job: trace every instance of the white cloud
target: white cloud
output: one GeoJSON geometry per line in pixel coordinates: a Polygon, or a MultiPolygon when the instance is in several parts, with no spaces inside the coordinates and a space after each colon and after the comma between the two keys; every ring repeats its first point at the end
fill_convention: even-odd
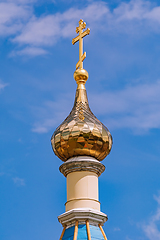
{"type": "Polygon", "coordinates": [[[23,4],[23,5],[25,4],[29,4],[35,2],[37,2],[37,0],[0,0],[0,4],[1,2],[4,3],[4,2],[7,3],[5,2],[10,3],[23,4]]]}
{"type": "Polygon", "coordinates": [[[18,186],[25,186],[25,183],[24,179],[17,177],[13,178],[12,178],[15,185],[18,186]]]}
{"type": "Polygon", "coordinates": [[[31,8],[25,5],[22,5],[24,6],[15,3],[9,2],[0,2],[0,35],[3,36],[15,34],[19,32],[21,30],[24,25],[25,21],[26,20],[28,19],[31,13],[31,8]]]}
{"type": "MultiPolygon", "coordinates": [[[[160,18],[160,6],[153,7],[149,1],[143,1],[139,0],[137,1],[133,0],[128,3],[123,2],[116,8],[112,12],[105,3],[101,1],[92,3],[86,7],[82,9],[72,8],[62,13],[58,13],[50,15],[37,17],[33,16],[24,27],[21,33],[14,38],[13,41],[20,44],[30,44],[36,46],[52,45],[56,43],[60,37],[65,38],[73,36],[75,29],[76,25],[80,18],[84,18],[90,26],[94,25],[93,29],[102,29],[107,31],[111,30],[115,30],[115,27],[119,31],[125,31],[126,33],[130,33],[129,28],[126,29],[126,24],[124,27],[124,22],[130,25],[132,21],[137,20],[139,21],[139,25],[143,30],[144,24],[143,19],[148,21],[147,25],[153,23],[152,28],[157,23],[159,28],[160,18]]],[[[137,28],[137,25],[134,26],[137,28]]]]}
{"type": "Polygon", "coordinates": [[[126,21],[131,21],[135,20],[139,21],[140,24],[145,23],[141,21],[143,20],[152,21],[153,23],[158,24],[160,23],[160,8],[159,6],[155,6],[155,3],[150,2],[152,1],[136,0],[131,0],[130,2],[126,3],[127,2],[123,2],[116,8],[115,8],[112,15],[117,22],[126,21]]]}
{"type": "Polygon", "coordinates": [[[144,33],[147,34],[151,33],[156,32],[160,33],[160,28],[159,30],[160,24],[160,7],[154,5],[156,4],[150,1],[138,0],[131,0],[131,1],[127,3],[123,2],[116,8],[114,10],[112,16],[111,14],[111,19],[110,23],[111,25],[110,30],[112,27],[114,31],[116,27],[117,32],[123,32],[127,34],[133,34],[138,33],[139,36],[143,36],[144,33]]]}
{"type": "Polygon", "coordinates": [[[32,130],[34,132],[41,133],[45,133],[54,128],[58,126],[65,118],[69,113],[70,107],[69,100],[67,96],[63,96],[63,98],[60,98],[59,101],[54,102],[50,101],[46,101],[41,107],[32,107],[32,109],[31,110],[35,118],[37,119],[34,124],[32,130]]]}
{"type": "Polygon", "coordinates": [[[147,1],[139,0],[131,0],[130,2],[126,3],[127,2],[123,2],[115,9],[114,10],[114,15],[118,21],[127,20],[132,20],[137,19],[139,20],[147,18],[147,14],[151,12],[149,11],[153,11],[152,10],[151,2],[147,1]]]}
{"type": "Polygon", "coordinates": [[[79,19],[83,17],[86,21],[94,22],[95,23],[98,21],[102,20],[103,16],[108,12],[108,8],[106,6],[103,2],[98,2],[100,3],[93,3],[89,5],[85,8],[80,10],[75,8],[72,8],[68,10],[63,13],[57,13],[53,15],[42,16],[42,17],[37,18],[33,16],[32,18],[27,24],[24,28],[20,35],[17,36],[12,40],[20,44],[30,44],[35,46],[46,45],[51,45],[55,44],[58,40],[60,37],[65,38],[69,37],[70,38],[75,35],[75,30],[77,22],[78,24],[79,19]]]}
{"type": "Polygon", "coordinates": [[[24,29],[20,35],[16,37],[13,41],[22,44],[30,44],[36,46],[52,45],[54,43],[57,36],[60,35],[60,31],[64,30],[60,28],[59,24],[54,16],[45,16],[47,17],[37,18],[33,17],[30,22],[26,25],[24,29]]]}
{"type": "MultiPolygon", "coordinates": [[[[87,26],[92,27],[92,33],[98,31],[106,32],[111,34],[121,32],[128,34],[132,34],[138,31],[141,36],[143,32],[148,33],[152,31],[160,32],[160,7],[148,1],[140,0],[132,0],[129,2],[121,2],[117,7],[112,10],[108,7],[106,3],[102,1],[92,2],[88,2],[87,6],[80,9],[75,7],[69,9],[60,14],[60,12],[53,14],[46,15],[44,14],[38,17],[33,14],[34,0],[17,0],[15,1],[9,0],[5,2],[0,2],[0,35],[4,36],[12,35],[11,41],[19,46],[24,47],[24,55],[26,51],[28,55],[35,56],[32,51],[28,50],[34,47],[40,47],[38,48],[48,47],[57,43],[60,38],[71,38],[75,36],[75,29],[80,18],[82,18],[87,22],[87,26]]],[[[23,49],[17,51],[17,55],[23,55],[23,49]]],[[[40,50],[38,55],[42,54],[43,56],[45,50],[40,50]]]]}
{"type": "Polygon", "coordinates": [[[34,57],[35,56],[44,55],[48,54],[48,52],[42,48],[34,47],[27,47],[21,50],[15,51],[13,51],[11,52],[10,57],[13,57],[17,55],[22,56],[22,55],[26,55],[34,57]]]}
{"type": "Polygon", "coordinates": [[[152,128],[160,128],[160,93],[159,95],[160,89],[160,80],[155,83],[149,84],[141,84],[134,86],[129,86],[121,90],[114,91],[110,92],[106,92],[99,94],[90,95],[90,102],[91,107],[94,106],[94,113],[99,114],[97,115],[102,115],[104,119],[106,119],[105,123],[112,128],[130,128],[136,132],[140,133],[148,130],[152,128]]]}
{"type": "Polygon", "coordinates": [[[148,222],[149,223],[144,223],[142,226],[142,228],[146,236],[149,240],[159,240],[160,238],[160,195],[158,196],[154,196],[154,199],[157,201],[158,205],[157,209],[155,214],[151,216],[148,222]]]}

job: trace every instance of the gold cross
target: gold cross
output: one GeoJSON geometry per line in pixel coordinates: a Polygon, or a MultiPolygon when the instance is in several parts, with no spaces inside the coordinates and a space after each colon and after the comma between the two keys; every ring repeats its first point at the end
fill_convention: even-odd
{"type": "Polygon", "coordinates": [[[77,35],[78,33],[80,34],[76,37],[72,39],[72,44],[74,45],[78,40],[79,42],[79,60],[77,64],[76,65],[76,69],[81,68],[79,69],[83,69],[83,62],[86,57],[86,53],[85,51],[83,55],[83,37],[86,37],[84,36],[89,35],[90,31],[89,27],[88,29],[83,32],[83,29],[87,28],[86,27],[86,23],[81,19],[79,22],[79,27],[76,27],[76,31],[77,35]]]}

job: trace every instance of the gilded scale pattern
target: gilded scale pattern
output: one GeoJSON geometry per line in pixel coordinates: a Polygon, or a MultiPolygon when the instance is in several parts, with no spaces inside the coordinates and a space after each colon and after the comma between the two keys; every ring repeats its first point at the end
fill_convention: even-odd
{"type": "MultiPolygon", "coordinates": [[[[80,49],[79,62],[79,69],[75,70],[74,77],[78,85],[77,87],[75,100],[73,108],[69,115],[63,122],[56,130],[53,135],[51,139],[52,147],[55,154],[63,161],[65,161],[70,158],[76,156],[91,156],[95,158],[100,161],[104,159],[109,153],[111,149],[112,145],[112,137],[110,133],[106,127],[98,120],[92,112],[89,107],[86,90],[85,87],[85,83],[88,78],[88,74],[86,70],[82,68],[83,64],[82,63],[84,59],[81,57],[85,54],[82,54],[82,49],[80,49]]],[[[79,20],[79,27],[80,31],[79,40],[77,37],[75,38],[77,41],[81,40],[80,35],[83,37],[89,34],[90,30],[88,28],[85,32],[81,32],[85,26],[83,20],[79,20]]]]}

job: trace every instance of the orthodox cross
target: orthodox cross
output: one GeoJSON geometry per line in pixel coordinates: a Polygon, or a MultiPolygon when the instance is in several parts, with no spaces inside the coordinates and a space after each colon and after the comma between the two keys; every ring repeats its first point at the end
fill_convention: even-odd
{"type": "Polygon", "coordinates": [[[79,60],[77,64],[76,65],[76,69],[81,68],[79,69],[83,69],[83,62],[86,57],[86,52],[83,53],[83,37],[86,37],[84,36],[89,35],[90,31],[89,27],[88,29],[83,32],[83,29],[87,28],[86,27],[86,23],[81,19],[79,22],[79,27],[76,27],[76,31],[77,35],[78,33],[80,34],[76,37],[72,39],[72,44],[74,45],[78,40],[79,42],[79,60]]]}

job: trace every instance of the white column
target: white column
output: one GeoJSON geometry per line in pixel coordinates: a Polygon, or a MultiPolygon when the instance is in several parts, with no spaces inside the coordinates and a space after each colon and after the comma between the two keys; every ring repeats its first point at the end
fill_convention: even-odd
{"type": "Polygon", "coordinates": [[[96,173],[88,171],[74,171],[76,172],[72,172],[67,175],[67,201],[65,205],[66,205],[66,211],[77,208],[91,208],[100,211],[100,205],[98,193],[98,176],[96,173]]]}
{"type": "Polygon", "coordinates": [[[67,185],[67,201],[65,205],[66,206],[65,213],[61,214],[58,218],[62,225],[69,227],[75,225],[75,223],[78,219],[79,224],[86,224],[86,219],[92,224],[96,225],[100,224],[102,225],[108,220],[107,215],[101,212],[100,209],[99,195],[98,186],[98,177],[105,171],[105,166],[95,158],[88,156],[78,156],[69,159],[61,165],[59,169],[62,174],[66,177],[67,185]]]}

